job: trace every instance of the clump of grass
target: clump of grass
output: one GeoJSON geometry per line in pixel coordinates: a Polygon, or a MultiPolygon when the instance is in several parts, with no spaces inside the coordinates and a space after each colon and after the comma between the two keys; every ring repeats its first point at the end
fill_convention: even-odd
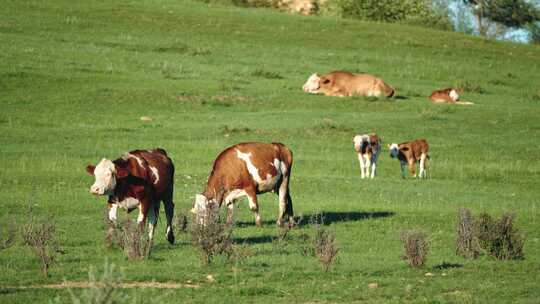
{"type": "Polygon", "coordinates": [[[127,293],[122,289],[122,285],[124,277],[122,272],[115,269],[115,265],[105,261],[102,274],[98,274],[95,268],[91,267],[88,273],[88,288],[84,288],[80,294],[76,294],[72,288],[68,289],[73,303],[127,303],[130,299],[127,293]]]}
{"type": "Polygon", "coordinates": [[[334,234],[324,228],[324,217],[320,214],[316,214],[312,217],[311,221],[315,229],[315,233],[312,241],[313,249],[314,253],[318,260],[321,264],[324,271],[328,272],[335,261],[339,252],[339,249],[335,240],[334,234]]]}
{"type": "Polygon", "coordinates": [[[480,254],[480,247],[478,242],[478,238],[476,237],[475,220],[469,209],[464,208],[460,208],[458,215],[458,221],[457,232],[458,236],[456,242],[456,253],[466,258],[477,258],[480,254]]]}
{"type": "Polygon", "coordinates": [[[403,230],[401,233],[401,241],[403,242],[404,254],[402,257],[402,259],[406,260],[411,267],[419,267],[425,264],[427,257],[429,249],[429,245],[426,239],[426,235],[421,231],[413,229],[409,230],[403,230]]]}
{"type": "Polygon", "coordinates": [[[517,228],[514,227],[514,215],[507,212],[502,215],[499,221],[495,221],[489,214],[485,213],[480,214],[477,224],[478,238],[480,246],[491,256],[499,260],[522,259],[524,258],[523,248],[524,244],[524,238],[517,228]]]}
{"type": "Polygon", "coordinates": [[[457,87],[461,89],[465,92],[482,94],[486,93],[485,89],[480,86],[477,82],[468,80],[463,80],[458,83],[457,87]]]}
{"type": "Polygon", "coordinates": [[[532,97],[532,100],[536,101],[540,101],[540,90],[536,91],[536,92],[532,94],[531,99],[532,97]]]}
{"type": "Polygon", "coordinates": [[[257,69],[251,73],[251,76],[256,77],[264,78],[269,79],[283,79],[283,78],[279,73],[275,72],[268,71],[261,69],[257,69]]]}
{"type": "Polygon", "coordinates": [[[220,216],[214,216],[209,212],[213,212],[208,210],[205,219],[204,223],[200,223],[195,217],[193,220],[190,229],[191,237],[193,245],[197,247],[200,251],[202,263],[210,264],[216,255],[224,255],[228,258],[232,255],[233,251],[232,232],[232,226],[225,224],[220,216]]]}
{"type": "Polygon", "coordinates": [[[55,261],[56,253],[58,250],[58,243],[56,237],[56,225],[54,219],[51,217],[35,218],[32,208],[29,207],[26,223],[21,227],[21,232],[23,244],[31,248],[34,252],[36,256],[41,263],[43,275],[47,278],[49,275],[49,270],[55,261]]]}
{"type": "Polygon", "coordinates": [[[152,243],[145,228],[133,222],[131,219],[127,218],[119,225],[114,230],[113,235],[113,239],[129,260],[141,260],[148,259],[150,255],[152,243]]]}
{"type": "Polygon", "coordinates": [[[6,224],[6,228],[1,230],[0,231],[0,251],[10,248],[14,243],[15,241],[15,236],[17,227],[15,222],[11,221],[6,224]]]}
{"type": "Polygon", "coordinates": [[[188,232],[188,227],[189,223],[188,218],[185,214],[181,213],[177,213],[175,216],[174,222],[174,226],[176,230],[179,234],[188,232]]]}

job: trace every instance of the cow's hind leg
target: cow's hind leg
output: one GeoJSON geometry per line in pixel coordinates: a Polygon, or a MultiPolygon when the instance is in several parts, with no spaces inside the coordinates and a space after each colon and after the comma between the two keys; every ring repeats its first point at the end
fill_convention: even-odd
{"type": "Polygon", "coordinates": [[[365,154],[365,175],[363,174],[365,177],[370,177],[370,169],[372,164],[371,160],[371,156],[369,154],[365,154]]]}
{"type": "Polygon", "coordinates": [[[173,244],[175,240],[174,233],[172,225],[172,223],[174,215],[174,204],[172,199],[173,195],[173,192],[172,187],[170,187],[163,199],[163,201],[165,212],[167,224],[166,231],[166,237],[169,243],[173,244]]]}
{"type": "Polygon", "coordinates": [[[421,154],[419,167],[419,178],[425,178],[426,176],[425,168],[426,154],[421,154]]]}
{"type": "Polygon", "coordinates": [[[283,178],[278,190],[279,200],[279,213],[277,222],[276,222],[278,226],[282,227],[285,216],[288,216],[289,226],[294,226],[294,214],[291,196],[290,197],[289,182],[289,176],[287,173],[283,178]]]}
{"type": "Polygon", "coordinates": [[[159,209],[159,203],[158,205],[150,207],[147,214],[148,228],[148,235],[150,242],[152,242],[155,228],[157,224],[158,215],[159,209]]]}

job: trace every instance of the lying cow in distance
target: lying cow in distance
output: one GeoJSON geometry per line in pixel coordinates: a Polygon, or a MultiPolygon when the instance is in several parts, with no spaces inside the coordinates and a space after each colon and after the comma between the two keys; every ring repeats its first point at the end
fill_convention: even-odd
{"type": "Polygon", "coordinates": [[[382,80],[372,75],[366,74],[355,74],[344,71],[335,71],[324,75],[312,74],[303,86],[303,90],[308,93],[317,94],[323,94],[327,96],[338,96],[340,97],[351,96],[382,97],[380,96],[391,97],[395,95],[395,89],[388,85],[382,80]]]}
{"type": "Polygon", "coordinates": [[[204,222],[204,216],[215,214],[223,203],[228,207],[228,222],[232,224],[232,216],[235,201],[242,196],[247,196],[250,210],[254,213],[257,226],[262,225],[257,198],[258,193],[275,192],[279,197],[279,213],[277,221],[278,226],[283,226],[284,217],[288,215],[289,225],[293,225],[293,207],[289,189],[289,182],[293,159],[292,152],[284,145],[280,143],[269,143],[248,142],[237,144],[226,149],[218,155],[215,161],[206,186],[202,194],[197,194],[192,210],[199,218],[199,222],[204,222]]]}
{"type": "Polygon", "coordinates": [[[378,157],[381,147],[381,141],[379,137],[375,134],[365,134],[363,135],[356,135],[353,139],[354,144],[354,148],[358,155],[358,159],[360,164],[361,176],[362,179],[369,177],[374,178],[376,174],[376,165],[378,157]]]}
{"type": "Polygon", "coordinates": [[[426,178],[427,176],[426,172],[427,168],[427,159],[429,159],[429,145],[425,139],[419,139],[417,140],[411,141],[398,144],[394,143],[388,145],[390,152],[390,157],[399,159],[401,166],[401,173],[403,178],[405,178],[405,166],[408,165],[409,171],[412,176],[416,178],[416,172],[415,168],[417,163],[419,162],[419,171],[418,178],[426,178]]]}
{"type": "Polygon", "coordinates": [[[463,101],[459,101],[460,97],[459,95],[460,89],[451,88],[447,88],[445,89],[433,91],[431,95],[428,98],[431,102],[436,103],[448,103],[466,105],[472,105],[475,103],[463,101]]]}
{"type": "Polygon", "coordinates": [[[173,193],[174,166],[166,151],[162,149],[152,150],[135,150],[125,154],[119,158],[112,161],[104,158],[96,165],[87,165],[87,172],[95,177],[95,181],[89,192],[95,195],[108,195],[109,218],[112,223],[116,223],[118,206],[129,212],[135,209],[139,210],[137,221],[141,227],[148,218],[149,238],[152,239],[157,221],[161,200],[164,204],[167,221],[167,239],[170,243],[174,243],[174,235],[172,227],[172,222],[174,210],[173,193]]]}

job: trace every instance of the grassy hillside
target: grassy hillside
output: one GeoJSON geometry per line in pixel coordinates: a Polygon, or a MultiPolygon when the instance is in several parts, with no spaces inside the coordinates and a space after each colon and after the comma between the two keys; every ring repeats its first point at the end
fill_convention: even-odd
{"type": "Polygon", "coordinates": [[[255,302],[429,302],[440,303],[483,302],[537,302],[540,297],[539,187],[540,175],[540,48],[478,39],[458,34],[404,26],[287,15],[270,11],[211,6],[192,1],[18,1],[2,0],[0,14],[0,194],[2,227],[12,219],[23,224],[29,203],[37,215],[54,215],[63,251],[48,278],[43,278],[31,251],[19,244],[0,253],[0,303],[44,302],[59,296],[62,303],[71,301],[67,290],[7,288],[86,280],[90,267],[101,267],[106,259],[123,270],[126,281],[192,282],[200,288],[129,290],[148,301],[160,295],[165,302],[223,303],[232,301],[255,302]],[[328,229],[334,232],[341,249],[339,261],[331,272],[325,274],[314,258],[302,254],[301,234],[314,232],[311,225],[300,226],[291,233],[294,241],[285,246],[271,243],[276,234],[277,196],[270,194],[260,196],[262,216],[268,223],[262,228],[255,228],[245,200],[238,203],[237,221],[244,222],[233,231],[237,243],[247,243],[253,255],[237,266],[220,260],[206,267],[184,233],[172,247],[164,239],[164,218],[158,225],[153,254],[149,261],[128,262],[119,250],[107,248],[103,240],[106,229],[103,219],[105,200],[87,194],[93,178],[85,173],[85,165],[137,148],[164,147],[176,164],[175,199],[177,212],[187,212],[196,193],[202,190],[215,156],[228,145],[247,140],[282,141],[295,152],[291,190],[296,213],[307,217],[319,211],[327,214],[328,229]],[[471,262],[455,255],[456,219],[459,206],[498,215],[511,210],[526,238],[524,261],[499,262],[485,256],[471,262]],[[382,151],[376,180],[361,180],[351,138],[358,132],[377,132],[385,144],[425,137],[431,145],[432,179],[427,181],[401,180],[398,163],[382,151]],[[360,98],[334,98],[304,94],[300,87],[311,73],[340,69],[378,75],[397,88],[398,99],[372,100],[360,98]],[[400,229],[420,228],[429,235],[431,249],[426,267],[411,270],[401,259],[400,229]],[[426,97],[433,90],[453,85],[467,87],[463,99],[476,103],[471,107],[428,104],[426,97]],[[205,278],[209,273],[217,280],[211,284],[205,278]],[[373,281],[379,284],[378,289],[367,289],[373,281]],[[140,121],[141,116],[152,117],[150,122],[140,121]]]}

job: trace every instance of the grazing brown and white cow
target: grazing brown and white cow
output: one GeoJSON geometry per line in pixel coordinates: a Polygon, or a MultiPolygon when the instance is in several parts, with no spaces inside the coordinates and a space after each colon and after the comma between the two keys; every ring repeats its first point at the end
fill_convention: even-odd
{"type": "Polygon", "coordinates": [[[413,177],[416,177],[416,172],[415,167],[417,162],[419,162],[419,171],[418,178],[426,178],[427,163],[426,163],[429,158],[428,151],[429,153],[429,145],[425,139],[419,139],[417,140],[411,141],[398,144],[394,143],[388,145],[390,151],[390,155],[392,158],[396,158],[400,161],[402,177],[405,178],[405,166],[408,165],[410,173],[413,177]]]}
{"type": "Polygon", "coordinates": [[[363,179],[367,177],[375,178],[376,172],[376,165],[378,157],[381,147],[381,142],[379,137],[375,134],[365,134],[363,135],[356,135],[353,139],[354,144],[354,148],[358,155],[358,159],[360,164],[361,178],[363,179]]]}
{"type": "Polygon", "coordinates": [[[460,99],[459,93],[461,90],[459,89],[451,88],[447,88],[445,89],[433,91],[431,95],[427,98],[432,102],[437,103],[449,103],[467,105],[471,105],[475,103],[463,101],[459,101],[460,99]]]}
{"type": "Polygon", "coordinates": [[[204,218],[208,213],[215,214],[223,202],[228,208],[228,222],[232,223],[232,215],[235,201],[242,196],[247,196],[249,207],[254,214],[258,226],[262,225],[257,198],[258,193],[275,192],[279,197],[279,211],[277,225],[283,225],[284,217],[288,215],[289,225],[293,225],[293,207],[289,189],[289,182],[293,158],[292,153],[285,145],[278,143],[245,142],[237,144],[226,149],[220,153],[214,162],[212,171],[208,179],[205,189],[201,194],[197,194],[191,211],[199,217],[199,222],[204,222],[204,218]]]}
{"type": "Polygon", "coordinates": [[[303,90],[308,93],[319,94],[323,94],[327,96],[337,96],[341,97],[348,96],[355,96],[380,97],[382,96],[391,97],[395,94],[395,90],[381,79],[369,74],[355,74],[344,71],[335,71],[324,75],[312,74],[303,86],[303,90]]]}
{"type": "Polygon", "coordinates": [[[160,148],[151,150],[136,150],[126,153],[119,158],[112,161],[104,158],[96,165],[87,165],[87,172],[95,177],[95,182],[90,188],[90,193],[97,195],[108,195],[109,218],[112,223],[116,222],[118,207],[123,208],[129,212],[135,209],[139,210],[137,221],[142,226],[148,219],[149,237],[152,239],[158,216],[161,201],[163,201],[167,220],[166,238],[170,243],[174,243],[174,235],[172,227],[172,222],[174,210],[173,193],[174,166],[166,151],[160,148]]]}

